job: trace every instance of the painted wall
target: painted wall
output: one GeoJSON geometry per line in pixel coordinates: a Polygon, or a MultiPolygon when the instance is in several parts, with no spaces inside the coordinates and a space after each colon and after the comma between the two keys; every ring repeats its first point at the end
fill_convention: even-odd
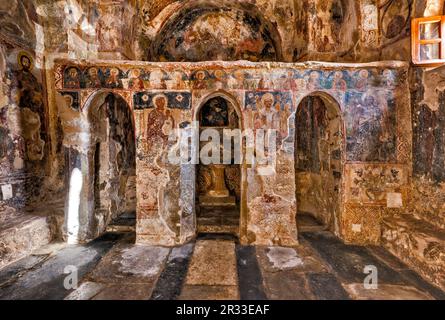
{"type": "MultiPolygon", "coordinates": [[[[74,90],[69,85],[69,91],[65,90],[57,92],[61,129],[64,139],[62,145],[62,153],[66,155],[65,184],[65,216],[63,224],[64,238],[72,243],[89,241],[104,233],[107,227],[113,219],[126,212],[134,212],[136,208],[136,174],[135,170],[136,156],[133,113],[127,100],[117,93],[106,90],[90,93],[87,100],[83,100],[83,105],[78,91],[74,90]]],[[[72,73],[65,78],[72,79],[72,73]]]]}
{"type": "Polygon", "coordinates": [[[152,55],[150,60],[161,61],[187,61],[238,60],[263,61],[275,61],[279,58],[276,46],[265,23],[258,18],[241,11],[199,6],[193,9],[183,11],[181,16],[177,17],[167,25],[163,27],[152,45],[152,55]]]}
{"type": "Polygon", "coordinates": [[[48,127],[46,90],[42,54],[39,50],[35,24],[36,18],[32,3],[11,1],[11,3],[0,5],[2,25],[0,32],[0,267],[22,257],[38,247],[47,244],[57,232],[53,215],[57,214],[57,208],[49,206],[51,199],[42,190],[46,188],[47,163],[49,158],[49,143],[50,139],[48,127]],[[26,213],[36,211],[47,218],[27,218],[26,213]],[[46,201],[46,206],[41,204],[46,201]]]}
{"type": "MultiPolygon", "coordinates": [[[[241,200],[241,238],[244,243],[289,245],[296,242],[295,215],[297,203],[295,195],[294,144],[295,127],[294,114],[299,103],[304,97],[313,92],[323,92],[340,105],[345,129],[341,211],[337,219],[339,235],[348,242],[362,244],[380,242],[379,224],[384,208],[392,203],[390,197],[400,197],[404,207],[411,164],[411,137],[407,79],[407,66],[402,63],[380,63],[365,65],[307,65],[275,64],[267,68],[263,64],[243,63],[156,64],[140,63],[98,63],[94,65],[104,76],[100,80],[102,87],[125,96],[133,108],[136,126],[137,150],[138,217],[137,232],[138,242],[172,245],[186,241],[194,236],[194,190],[195,168],[191,165],[176,165],[168,161],[168,151],[179,144],[170,134],[172,128],[187,127],[195,118],[196,109],[211,95],[220,92],[236,105],[242,113],[243,128],[254,129],[264,127],[277,129],[279,150],[274,175],[266,177],[258,175],[259,167],[243,165],[241,200]],[[155,102],[160,94],[166,97],[167,104],[159,105],[155,102]],[[269,122],[258,123],[265,112],[271,114],[269,122]],[[272,108],[265,108],[267,99],[272,100],[272,108]]],[[[88,76],[89,65],[59,62],[55,69],[56,88],[62,92],[68,86],[80,96],[80,108],[97,89],[82,79],[88,76]]]]}
{"type": "Polygon", "coordinates": [[[3,44],[2,49],[4,65],[2,83],[1,127],[0,128],[1,136],[0,148],[2,200],[5,204],[18,208],[25,208],[32,199],[39,195],[39,190],[42,185],[45,174],[45,168],[48,152],[47,120],[45,116],[46,112],[45,93],[43,85],[41,70],[35,64],[35,56],[30,52],[3,44]]]}
{"type": "Polygon", "coordinates": [[[102,105],[91,104],[88,111],[92,127],[91,136],[92,158],[94,170],[94,207],[97,229],[97,234],[101,234],[112,220],[123,213],[134,213],[136,209],[136,188],[135,153],[136,155],[133,116],[131,111],[125,100],[119,96],[109,94],[102,105]]]}
{"type": "Polygon", "coordinates": [[[391,210],[385,213],[385,222],[383,226],[382,241],[383,245],[427,279],[441,288],[445,288],[445,280],[444,247],[445,239],[443,229],[445,225],[445,179],[444,175],[445,161],[444,151],[445,125],[445,93],[443,84],[445,79],[443,67],[428,69],[414,67],[411,71],[410,78],[411,102],[413,125],[413,177],[411,181],[406,208],[402,210],[391,210]]]}
{"type": "Polygon", "coordinates": [[[0,5],[0,11],[2,15],[2,26],[0,34],[0,97],[1,131],[0,175],[2,190],[2,204],[16,208],[24,208],[38,195],[45,172],[45,167],[48,154],[48,133],[46,91],[42,60],[42,53],[39,49],[35,23],[37,19],[34,5],[30,2],[12,1],[9,5],[0,5]]]}
{"type": "Polygon", "coordinates": [[[0,7],[2,26],[2,33],[17,39],[28,47],[40,48],[48,54],[67,53],[72,59],[124,59],[158,61],[184,61],[231,60],[244,59],[254,61],[300,61],[304,60],[364,62],[382,60],[410,60],[410,18],[421,15],[441,13],[442,9],[436,5],[437,0],[362,0],[358,1],[340,0],[323,1],[319,0],[288,1],[252,0],[199,0],[176,1],[170,0],[136,0],[126,1],[106,0],[50,1],[24,1],[13,0],[9,6],[0,7]]]}
{"type": "Polygon", "coordinates": [[[413,200],[411,209],[413,213],[417,215],[440,228],[445,227],[445,214],[441,211],[444,206],[442,193],[443,191],[442,186],[445,182],[445,88],[443,85],[445,78],[444,68],[443,67],[427,71],[417,68],[412,71],[412,77],[416,79],[416,84],[411,86],[413,125],[413,173],[414,177],[413,184],[413,200]]]}

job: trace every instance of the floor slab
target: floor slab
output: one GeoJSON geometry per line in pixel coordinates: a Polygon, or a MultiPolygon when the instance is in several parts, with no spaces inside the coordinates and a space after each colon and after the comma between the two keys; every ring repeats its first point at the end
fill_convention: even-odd
{"type": "Polygon", "coordinates": [[[301,273],[298,273],[292,270],[285,270],[287,271],[273,272],[269,272],[264,275],[265,290],[267,295],[268,299],[275,300],[308,300],[315,299],[313,295],[307,284],[307,281],[305,275],[301,273]]]}
{"type": "Polygon", "coordinates": [[[253,246],[246,246],[236,245],[237,267],[238,269],[240,298],[243,300],[263,300],[267,299],[267,298],[263,284],[263,278],[260,269],[258,261],[256,257],[256,248],[253,246]]]}
{"type": "Polygon", "coordinates": [[[133,244],[134,236],[128,233],[108,233],[86,245],[71,246],[58,244],[50,245],[0,270],[0,299],[52,299],[85,300],[93,299],[118,300],[130,299],[135,300],[167,300],[172,299],[205,300],[246,299],[255,300],[278,299],[301,300],[318,299],[322,300],[367,299],[444,299],[445,293],[429,283],[383,248],[348,246],[327,232],[303,233],[299,247],[258,247],[241,245],[231,234],[203,234],[195,242],[174,248],[151,246],[141,246],[133,244]],[[363,285],[366,274],[363,269],[367,265],[376,266],[378,273],[378,290],[366,290],[363,285]],[[68,266],[76,267],[79,285],[76,290],[64,288],[64,281],[67,276],[63,270],[68,266]]]}
{"type": "Polygon", "coordinates": [[[91,300],[149,300],[152,290],[152,285],[148,284],[115,284],[113,285],[108,285],[96,295],[91,300]]]}
{"type": "Polygon", "coordinates": [[[378,271],[378,278],[380,283],[405,285],[406,281],[399,273],[398,271],[393,269],[371,254],[367,251],[366,247],[355,246],[351,245],[346,245],[332,234],[328,232],[317,232],[313,233],[304,233],[303,238],[316,250],[323,260],[327,262],[335,273],[340,277],[342,283],[362,283],[366,277],[365,267],[370,266],[375,267],[378,271]]]}
{"type": "Polygon", "coordinates": [[[219,240],[197,240],[189,268],[186,280],[186,285],[198,285],[221,286],[237,286],[238,282],[236,258],[235,253],[235,244],[233,241],[219,240]]]}
{"type": "Polygon", "coordinates": [[[88,277],[90,281],[102,283],[113,283],[140,284],[149,283],[153,284],[162,270],[165,261],[169,253],[169,249],[164,247],[142,246],[131,244],[118,244],[106,255],[94,270],[88,277]]]}
{"type": "Polygon", "coordinates": [[[187,273],[194,247],[194,243],[192,243],[177,247],[172,249],[166,263],[166,265],[157,282],[151,297],[152,300],[173,300],[178,298],[181,292],[187,273]]]}
{"type": "Polygon", "coordinates": [[[179,300],[239,300],[239,294],[237,286],[226,286],[220,285],[216,286],[202,285],[185,285],[180,296],[179,300]]]}
{"type": "Polygon", "coordinates": [[[68,295],[64,300],[89,300],[91,299],[103,290],[107,286],[104,284],[93,282],[87,281],[82,283],[79,287],[68,295]]]}
{"type": "Polygon", "coordinates": [[[422,292],[415,288],[411,286],[407,286],[393,285],[384,284],[378,285],[377,289],[365,289],[362,283],[357,284],[350,284],[345,286],[345,289],[350,293],[351,297],[357,300],[432,300],[433,298],[428,293],[422,292]]]}
{"type": "Polygon", "coordinates": [[[297,272],[326,272],[330,269],[326,264],[311,247],[306,244],[302,243],[297,247],[257,247],[257,257],[265,271],[270,272],[274,272],[282,270],[294,270],[297,272]]]}
{"type": "Polygon", "coordinates": [[[37,300],[41,299],[48,300],[62,300],[74,290],[64,288],[64,281],[69,274],[63,273],[68,266],[75,268],[77,275],[79,281],[89,272],[95,267],[100,260],[116,243],[112,241],[96,241],[86,245],[68,246],[58,252],[47,260],[37,268],[34,268],[28,272],[24,273],[13,282],[1,288],[0,289],[0,299],[9,299],[37,300]]]}
{"type": "Polygon", "coordinates": [[[314,295],[316,300],[348,300],[351,298],[349,296],[342,286],[339,280],[333,274],[327,273],[312,273],[308,274],[308,280],[309,286],[314,295]]]}

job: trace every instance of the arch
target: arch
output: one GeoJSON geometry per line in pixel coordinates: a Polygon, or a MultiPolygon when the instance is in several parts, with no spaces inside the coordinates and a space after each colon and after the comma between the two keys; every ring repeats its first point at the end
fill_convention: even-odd
{"type": "MultiPolygon", "coordinates": [[[[322,91],[315,91],[302,96],[298,101],[295,112],[293,113],[295,126],[294,141],[295,176],[297,209],[297,224],[298,220],[299,199],[298,195],[299,189],[299,181],[298,174],[302,172],[299,171],[298,144],[298,137],[299,131],[297,126],[299,118],[298,115],[304,106],[303,105],[308,98],[315,97],[320,98],[326,108],[335,114],[335,118],[330,119],[329,122],[338,118],[338,128],[340,136],[338,138],[340,156],[338,165],[341,166],[335,172],[340,174],[338,186],[336,198],[337,212],[332,212],[332,224],[324,227],[334,232],[337,236],[340,236],[342,231],[340,222],[343,210],[344,196],[343,189],[344,191],[345,175],[346,151],[346,135],[344,119],[340,104],[334,97],[327,93],[322,91]]],[[[328,172],[335,177],[334,171],[330,164],[327,172],[328,172]]],[[[323,192],[328,192],[328,186],[324,185],[323,192]]],[[[331,153],[329,153],[329,157],[332,157],[331,153]]]]}
{"type": "Polygon", "coordinates": [[[314,91],[299,97],[296,102],[297,108],[295,109],[298,109],[299,104],[300,106],[301,101],[310,96],[318,96],[327,102],[330,103],[338,109],[338,113],[343,117],[342,115],[341,102],[333,96],[328,92],[322,91],[314,91]]]}
{"type": "MultiPolygon", "coordinates": [[[[80,159],[73,169],[81,173],[82,188],[78,197],[78,205],[80,209],[77,213],[80,223],[78,227],[80,230],[78,242],[85,242],[95,238],[103,233],[111,220],[127,210],[135,210],[131,204],[133,200],[126,196],[133,194],[132,190],[135,186],[136,138],[134,115],[130,106],[124,96],[110,89],[103,89],[94,92],[88,98],[81,111],[87,124],[84,128],[85,140],[85,149],[79,154],[80,159]],[[108,102],[112,103],[107,111],[100,107],[108,102]],[[106,100],[111,96],[110,100],[106,100]]],[[[67,222],[70,221],[73,211],[67,203],[67,222]]]]}
{"type": "MultiPolygon", "coordinates": [[[[240,239],[247,234],[247,198],[246,194],[247,188],[247,167],[244,158],[244,154],[245,152],[243,144],[241,147],[241,156],[242,162],[238,165],[240,170],[239,185],[240,189],[239,208],[238,207],[239,226],[236,233],[240,239]]],[[[193,113],[193,120],[197,127],[198,133],[200,128],[200,114],[202,109],[206,104],[206,103],[215,98],[222,98],[231,104],[237,115],[238,119],[238,123],[237,128],[242,131],[244,127],[243,120],[243,115],[240,108],[240,104],[235,96],[224,90],[218,90],[209,94],[203,98],[201,100],[198,104],[193,113]]],[[[194,194],[193,204],[196,205],[199,192],[196,189],[194,194]]],[[[195,178],[197,177],[198,171],[198,165],[194,165],[195,169],[195,178]]],[[[200,148],[198,147],[196,150],[199,159],[200,148]]],[[[197,217],[195,216],[195,221],[197,221],[197,217]]],[[[194,210],[195,214],[196,215],[196,210],[194,210]]],[[[196,224],[197,228],[198,224],[196,224]]]]}
{"type": "MultiPolygon", "coordinates": [[[[289,119],[294,119],[294,123],[296,120],[296,115],[301,104],[304,99],[308,97],[315,96],[319,97],[328,105],[335,108],[336,112],[340,118],[342,138],[342,144],[343,150],[346,150],[346,127],[344,119],[342,107],[340,102],[333,96],[330,93],[322,91],[314,91],[304,95],[300,97],[296,100],[296,107],[294,112],[290,115],[289,119]]],[[[346,159],[346,154],[344,151],[342,154],[342,162],[345,163],[346,159]]]]}
{"type": "Polygon", "coordinates": [[[131,119],[132,123],[133,133],[136,143],[136,130],[135,115],[133,109],[132,103],[128,101],[126,96],[121,93],[121,92],[106,88],[100,89],[90,94],[85,102],[81,105],[80,110],[88,119],[88,130],[90,130],[90,125],[89,121],[90,119],[90,115],[93,106],[98,106],[102,105],[105,101],[106,97],[110,94],[112,94],[122,99],[125,103],[129,110],[131,114],[131,119]]]}
{"type": "Polygon", "coordinates": [[[239,127],[242,131],[244,129],[243,125],[242,116],[243,114],[241,110],[240,105],[238,101],[235,96],[225,90],[218,90],[211,93],[206,96],[199,102],[198,107],[194,109],[193,116],[193,121],[198,121],[199,123],[199,115],[202,107],[210,100],[217,97],[220,97],[226,100],[231,103],[235,110],[238,116],[239,120],[239,127]]]}
{"type": "MultiPolygon", "coordinates": [[[[315,96],[319,97],[328,105],[335,108],[336,112],[340,118],[342,138],[342,144],[343,150],[346,150],[346,127],[343,114],[342,106],[341,102],[329,93],[324,91],[314,91],[301,96],[296,99],[296,107],[294,112],[290,114],[289,119],[293,119],[295,124],[296,119],[296,115],[300,107],[301,103],[304,99],[308,97],[315,96]]],[[[346,161],[346,152],[342,152],[342,162],[345,163],[346,161]]]]}
{"type": "MultiPolygon", "coordinates": [[[[247,26],[251,24],[259,26],[255,33],[270,40],[272,44],[275,54],[275,59],[260,59],[264,61],[276,60],[274,61],[283,61],[282,46],[281,37],[275,25],[265,18],[263,14],[256,5],[252,4],[229,1],[224,0],[217,3],[207,0],[208,1],[198,3],[190,1],[186,1],[183,3],[174,3],[165,8],[155,19],[159,22],[160,28],[149,30],[153,34],[151,43],[149,47],[145,49],[145,60],[156,61],[161,61],[161,57],[160,50],[171,37],[174,31],[180,28],[186,28],[189,24],[193,23],[194,19],[190,19],[190,15],[197,15],[196,19],[209,13],[219,13],[224,14],[232,10],[238,13],[237,15],[243,14],[245,18],[241,21],[247,26]]],[[[187,59],[183,61],[196,61],[219,60],[219,59],[199,58],[201,59],[187,59]]],[[[243,60],[243,58],[230,58],[225,60],[243,60]]],[[[165,59],[168,61],[177,61],[174,59],[165,59]]]]}
{"type": "Polygon", "coordinates": [[[126,103],[130,110],[132,109],[131,103],[128,101],[126,96],[122,94],[122,92],[107,88],[103,88],[95,91],[91,93],[83,104],[81,105],[80,110],[85,113],[87,113],[89,109],[90,109],[92,105],[96,105],[99,103],[100,99],[105,99],[105,98],[108,94],[112,94],[117,95],[123,99],[126,103]]]}

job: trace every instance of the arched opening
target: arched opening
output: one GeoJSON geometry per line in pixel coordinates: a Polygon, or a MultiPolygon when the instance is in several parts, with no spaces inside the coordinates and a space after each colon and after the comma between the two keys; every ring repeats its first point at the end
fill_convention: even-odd
{"type": "Polygon", "coordinates": [[[86,112],[90,123],[90,144],[88,158],[90,163],[89,167],[91,171],[90,181],[92,188],[90,195],[94,201],[92,227],[97,235],[102,234],[111,224],[113,229],[131,227],[135,225],[136,202],[136,191],[135,134],[132,113],[127,103],[121,96],[111,93],[103,93],[100,99],[94,99],[86,112]]]}
{"type": "Polygon", "coordinates": [[[241,153],[240,143],[240,117],[232,102],[221,96],[209,97],[198,111],[197,118],[199,125],[200,144],[199,148],[199,164],[196,171],[196,185],[197,195],[195,199],[198,233],[226,233],[239,235],[240,223],[241,181],[241,153]]]}
{"type": "Polygon", "coordinates": [[[328,230],[338,234],[338,224],[341,207],[341,190],[343,170],[343,124],[339,106],[334,99],[324,94],[314,94],[304,98],[297,109],[295,117],[295,172],[297,208],[297,224],[299,231],[303,232],[307,231],[328,230]]]}

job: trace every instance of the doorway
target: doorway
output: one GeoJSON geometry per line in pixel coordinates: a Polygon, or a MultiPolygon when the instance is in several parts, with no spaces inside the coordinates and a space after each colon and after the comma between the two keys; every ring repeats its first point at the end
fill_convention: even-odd
{"type": "Polygon", "coordinates": [[[300,232],[306,232],[324,230],[328,230],[338,234],[338,224],[341,202],[342,165],[343,143],[343,125],[339,106],[333,98],[325,94],[314,94],[304,98],[298,106],[295,118],[295,172],[297,208],[297,225],[300,232]]]}
{"type": "Polygon", "coordinates": [[[98,106],[92,106],[89,111],[89,117],[91,125],[92,148],[93,180],[94,213],[97,231],[135,231],[136,215],[136,171],[135,156],[136,152],[133,120],[131,110],[125,100],[121,97],[109,92],[98,106]]]}
{"type": "Polygon", "coordinates": [[[224,134],[240,128],[240,118],[232,103],[223,97],[217,96],[206,101],[200,109],[198,114],[200,141],[199,151],[200,158],[197,170],[196,188],[198,196],[196,197],[197,229],[198,233],[218,233],[238,235],[240,222],[241,178],[241,165],[236,160],[235,147],[235,138],[230,137],[230,150],[224,150],[224,134]],[[229,161],[223,161],[223,154],[230,151],[229,161]],[[209,150],[209,142],[216,142],[213,149],[209,150]],[[211,164],[203,158],[212,158],[211,164]],[[214,141],[217,137],[219,141],[214,141]]]}

